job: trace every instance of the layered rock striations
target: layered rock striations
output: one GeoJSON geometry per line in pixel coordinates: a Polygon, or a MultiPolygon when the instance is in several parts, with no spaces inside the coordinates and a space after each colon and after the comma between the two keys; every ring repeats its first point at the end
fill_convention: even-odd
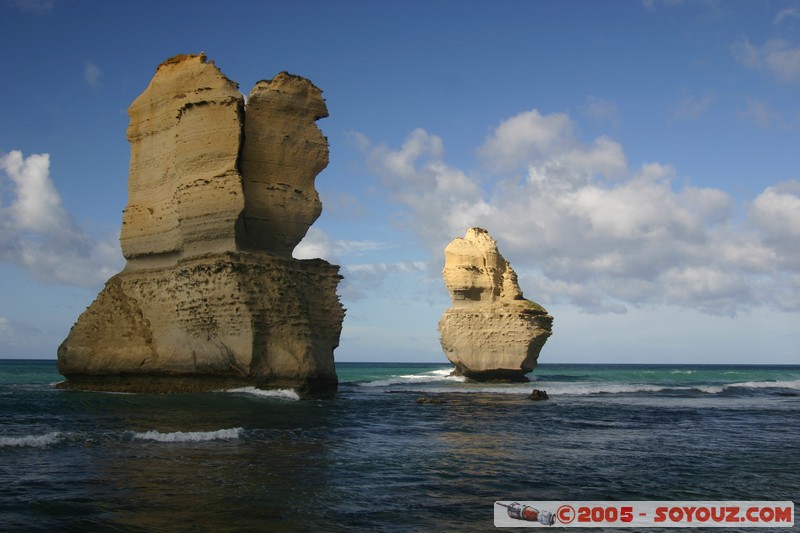
{"type": "Polygon", "coordinates": [[[247,247],[272,250],[289,255],[305,235],[310,225],[320,216],[322,208],[313,180],[328,164],[328,143],[314,122],[329,115],[320,90],[303,78],[280,73],[271,81],[258,82],[248,97],[244,145],[242,155],[242,170],[245,175],[244,243],[247,247]]]}
{"type": "Polygon", "coordinates": [[[246,103],[237,86],[202,55],[177,56],[161,64],[149,86],[130,106],[127,136],[131,146],[128,204],[124,211],[120,242],[127,262],[124,271],[111,278],[92,305],[81,315],[58,351],[58,369],[66,378],[63,387],[102,390],[149,391],[193,391],[241,385],[296,388],[306,396],[330,396],[338,387],[332,352],[338,346],[344,312],[335,290],[340,280],[338,267],[321,260],[296,260],[290,254],[322,211],[314,183],[316,175],[328,164],[327,142],[314,122],[328,115],[321,91],[308,80],[285,73],[257,84],[246,103]]]}
{"type": "Polygon", "coordinates": [[[523,297],[514,270],[498,251],[497,244],[483,228],[469,228],[464,238],[455,238],[445,249],[444,281],[451,297],[452,307],[445,311],[439,323],[440,340],[445,354],[455,366],[455,372],[475,380],[503,380],[524,381],[526,374],[535,368],[540,351],[552,332],[552,318],[543,307],[523,297]]]}

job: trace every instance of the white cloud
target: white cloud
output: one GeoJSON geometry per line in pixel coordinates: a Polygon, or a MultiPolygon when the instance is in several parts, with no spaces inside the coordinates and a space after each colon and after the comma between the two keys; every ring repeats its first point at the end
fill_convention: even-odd
{"type": "Polygon", "coordinates": [[[792,19],[800,19],[800,8],[796,7],[789,7],[783,9],[777,13],[772,22],[777,25],[792,19]]]}
{"type": "Polygon", "coordinates": [[[333,257],[333,244],[327,233],[322,230],[311,226],[302,241],[297,245],[293,251],[293,257],[296,259],[309,259],[320,258],[330,261],[333,257]]]}
{"type": "Polygon", "coordinates": [[[14,151],[0,158],[0,166],[11,180],[15,187],[16,198],[8,208],[9,216],[18,230],[44,234],[57,232],[61,231],[68,218],[61,205],[61,199],[49,177],[49,154],[34,154],[23,160],[22,152],[14,151]]]}
{"type": "Polygon", "coordinates": [[[573,132],[573,123],[566,114],[556,113],[544,116],[536,109],[516,115],[504,121],[497,127],[492,136],[480,149],[480,153],[491,161],[491,167],[497,172],[506,172],[515,170],[532,159],[555,152],[563,152],[572,144],[573,132]]]}
{"type": "Polygon", "coordinates": [[[343,266],[343,272],[344,278],[339,287],[339,292],[344,300],[352,301],[364,299],[374,295],[388,277],[398,274],[424,274],[429,271],[430,265],[424,262],[409,262],[383,263],[365,263],[351,264],[343,266]]]}
{"type": "Polygon", "coordinates": [[[44,15],[52,11],[53,7],[55,6],[56,0],[9,0],[10,5],[22,11],[31,13],[37,15],[44,15]]]}
{"type": "Polygon", "coordinates": [[[326,191],[322,196],[323,209],[327,216],[340,221],[351,221],[358,220],[364,217],[368,211],[366,207],[360,203],[358,199],[353,195],[348,193],[326,191]]]}
{"type": "Polygon", "coordinates": [[[685,0],[642,0],[643,6],[648,10],[655,10],[659,5],[669,7],[683,5],[685,0]]]}
{"type": "Polygon", "coordinates": [[[738,60],[746,66],[758,70],[767,72],[784,82],[794,82],[800,80],[800,48],[794,47],[782,39],[774,39],[770,40],[762,46],[754,46],[749,39],[745,38],[734,44],[733,50],[738,60]]]}
{"type": "Polygon", "coordinates": [[[673,105],[671,109],[672,116],[677,119],[688,120],[696,120],[706,112],[714,102],[716,98],[716,94],[708,92],[701,97],[697,97],[692,94],[686,94],[673,105]]]}
{"type": "Polygon", "coordinates": [[[753,202],[749,212],[750,217],[763,236],[763,242],[771,248],[777,261],[784,267],[800,274],[800,181],[787,181],[768,188],[757,197],[753,202]]]}
{"type": "Polygon", "coordinates": [[[436,260],[447,243],[474,224],[488,229],[519,273],[525,295],[543,302],[569,302],[589,312],[624,312],[628,307],[666,304],[689,307],[706,313],[729,315],[761,305],[774,308],[800,310],[800,255],[797,251],[799,220],[797,182],[791,182],[768,189],[752,202],[748,219],[741,221],[732,198],[724,190],[676,185],[676,171],[668,165],[652,163],[630,170],[622,146],[605,136],[586,143],[575,137],[573,121],[565,114],[543,115],[534,109],[503,121],[478,150],[494,174],[471,175],[444,162],[444,141],[422,130],[415,130],[399,150],[365,144],[373,170],[378,172],[403,210],[397,220],[416,233],[436,260]]]}
{"type": "Polygon", "coordinates": [[[612,101],[594,96],[588,96],[584,108],[584,112],[588,117],[597,122],[605,122],[615,127],[619,125],[622,119],[620,111],[616,103],[612,101]]]}
{"type": "Polygon", "coordinates": [[[775,117],[774,115],[763,102],[756,100],[752,98],[748,98],[746,107],[738,113],[740,117],[754,124],[762,129],[769,129],[771,126],[775,117]]]}
{"type": "Polygon", "coordinates": [[[0,169],[9,180],[12,193],[9,204],[4,198],[0,204],[0,260],[23,267],[34,277],[43,281],[93,287],[102,283],[121,268],[123,261],[116,238],[96,239],[80,228],[61,204],[61,199],[49,175],[49,154],[35,154],[25,158],[21,152],[13,151],[0,157],[0,169]]]}
{"type": "Polygon", "coordinates": [[[415,272],[425,268],[425,264],[418,262],[408,262],[388,263],[384,262],[368,263],[353,263],[352,259],[362,257],[388,248],[387,244],[374,241],[334,240],[323,230],[312,226],[303,240],[293,251],[293,257],[297,259],[306,259],[321,258],[340,266],[343,279],[338,287],[338,292],[344,301],[360,300],[375,294],[386,279],[393,274],[415,272]]]}
{"type": "Polygon", "coordinates": [[[308,231],[305,237],[296,247],[293,252],[293,258],[298,259],[308,259],[319,258],[334,262],[341,262],[343,257],[353,256],[357,257],[372,252],[382,250],[388,247],[383,243],[372,241],[340,240],[334,240],[322,229],[312,226],[308,231]]]}
{"type": "Polygon", "coordinates": [[[402,214],[399,223],[414,226],[418,232],[425,235],[425,240],[435,240],[440,237],[443,228],[425,225],[430,213],[440,213],[444,218],[438,222],[451,233],[457,228],[463,228],[465,223],[478,214],[486,212],[489,206],[482,198],[483,193],[476,181],[459,170],[451,167],[443,162],[443,144],[441,138],[429,134],[422,129],[413,130],[399,150],[392,150],[385,146],[367,147],[369,167],[384,177],[384,183],[394,200],[409,207],[409,212],[402,214]]]}
{"type": "Polygon", "coordinates": [[[96,87],[102,74],[102,70],[96,65],[92,62],[87,62],[84,71],[84,76],[86,83],[92,87],[96,87]]]}
{"type": "Polygon", "coordinates": [[[335,247],[337,255],[342,255],[359,256],[371,252],[383,250],[387,248],[386,244],[380,242],[372,241],[337,240],[335,244],[335,247]]]}
{"type": "Polygon", "coordinates": [[[606,136],[599,137],[589,144],[579,143],[574,134],[574,124],[566,114],[556,113],[544,116],[536,110],[521,113],[501,123],[478,151],[485,160],[489,169],[501,173],[509,173],[526,167],[530,179],[535,181],[546,176],[557,176],[561,186],[582,183],[595,176],[603,176],[607,178],[616,178],[625,170],[627,163],[621,146],[606,136]]]}

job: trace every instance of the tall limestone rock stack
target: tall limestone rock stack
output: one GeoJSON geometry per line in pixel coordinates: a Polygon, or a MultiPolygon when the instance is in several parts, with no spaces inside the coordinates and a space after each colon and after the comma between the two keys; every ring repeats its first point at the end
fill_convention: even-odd
{"type": "Polygon", "coordinates": [[[58,370],[67,378],[62,387],[99,390],[170,392],[204,390],[246,385],[268,388],[293,387],[306,396],[321,397],[333,395],[338,387],[332,351],[338,346],[344,312],[335,290],[340,280],[338,267],[321,260],[296,260],[290,254],[322,211],[313,181],[328,162],[328,145],[315,121],[328,115],[320,90],[304,78],[282,73],[271,80],[257,83],[246,103],[237,86],[202,54],[177,56],[161,64],[147,89],[130,105],[127,136],[131,146],[128,204],[123,215],[121,246],[127,262],[124,271],[112,277],[92,305],[82,314],[58,350],[58,370]]]}
{"type": "Polygon", "coordinates": [[[445,311],[439,323],[440,340],[446,356],[455,365],[456,373],[478,381],[493,380],[525,381],[525,374],[535,368],[540,351],[552,331],[552,318],[542,306],[524,298],[518,285],[516,273],[498,251],[496,243],[484,228],[469,228],[464,238],[455,238],[445,249],[445,264],[443,275],[446,286],[451,295],[452,307],[445,311]]]}

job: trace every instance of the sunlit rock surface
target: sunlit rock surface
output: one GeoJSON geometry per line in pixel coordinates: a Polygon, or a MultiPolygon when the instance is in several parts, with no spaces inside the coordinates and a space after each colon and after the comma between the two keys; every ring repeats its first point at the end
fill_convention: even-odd
{"type": "Polygon", "coordinates": [[[58,351],[58,370],[67,378],[62,387],[84,389],[164,392],[206,390],[241,385],[296,388],[305,396],[330,396],[338,387],[332,351],[338,346],[344,312],[335,290],[340,280],[338,267],[321,260],[296,260],[290,255],[322,210],[313,182],[328,163],[328,145],[315,121],[328,115],[321,91],[308,80],[283,72],[270,81],[258,82],[246,104],[236,85],[202,54],[176,56],[161,64],[148,87],[130,106],[127,136],[131,146],[128,204],[124,211],[120,241],[127,263],[124,271],[111,278],[92,305],[83,313],[58,351]]]}
{"type": "Polygon", "coordinates": [[[451,297],[452,307],[445,311],[439,323],[440,340],[446,356],[455,365],[456,373],[477,380],[525,380],[525,374],[534,369],[541,349],[552,332],[552,318],[542,306],[524,298],[514,271],[498,250],[497,244],[483,228],[469,228],[464,238],[455,238],[445,249],[444,281],[451,297]]]}

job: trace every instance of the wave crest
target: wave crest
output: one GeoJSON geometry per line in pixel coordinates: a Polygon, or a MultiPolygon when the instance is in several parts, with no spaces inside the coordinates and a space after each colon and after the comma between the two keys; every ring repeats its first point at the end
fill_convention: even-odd
{"type": "Polygon", "coordinates": [[[360,386],[371,387],[384,387],[394,385],[398,385],[426,383],[442,381],[451,382],[465,382],[464,376],[451,376],[452,369],[440,369],[416,374],[408,374],[391,377],[387,379],[367,382],[359,383],[360,386]]]}
{"type": "Polygon", "coordinates": [[[244,431],[240,426],[236,428],[222,429],[214,431],[182,432],[180,431],[163,433],[155,430],[144,432],[133,432],[133,438],[141,440],[150,440],[160,442],[198,442],[218,440],[232,440],[240,438],[244,431]]]}
{"type": "Polygon", "coordinates": [[[299,400],[300,398],[296,391],[292,389],[261,389],[251,386],[246,387],[231,389],[225,392],[238,393],[242,393],[249,394],[260,397],[275,398],[291,400],[299,400]]]}
{"type": "Polygon", "coordinates": [[[0,447],[29,447],[42,448],[57,443],[62,440],[63,436],[60,432],[51,432],[43,435],[29,435],[17,437],[0,437],[0,447]]]}

